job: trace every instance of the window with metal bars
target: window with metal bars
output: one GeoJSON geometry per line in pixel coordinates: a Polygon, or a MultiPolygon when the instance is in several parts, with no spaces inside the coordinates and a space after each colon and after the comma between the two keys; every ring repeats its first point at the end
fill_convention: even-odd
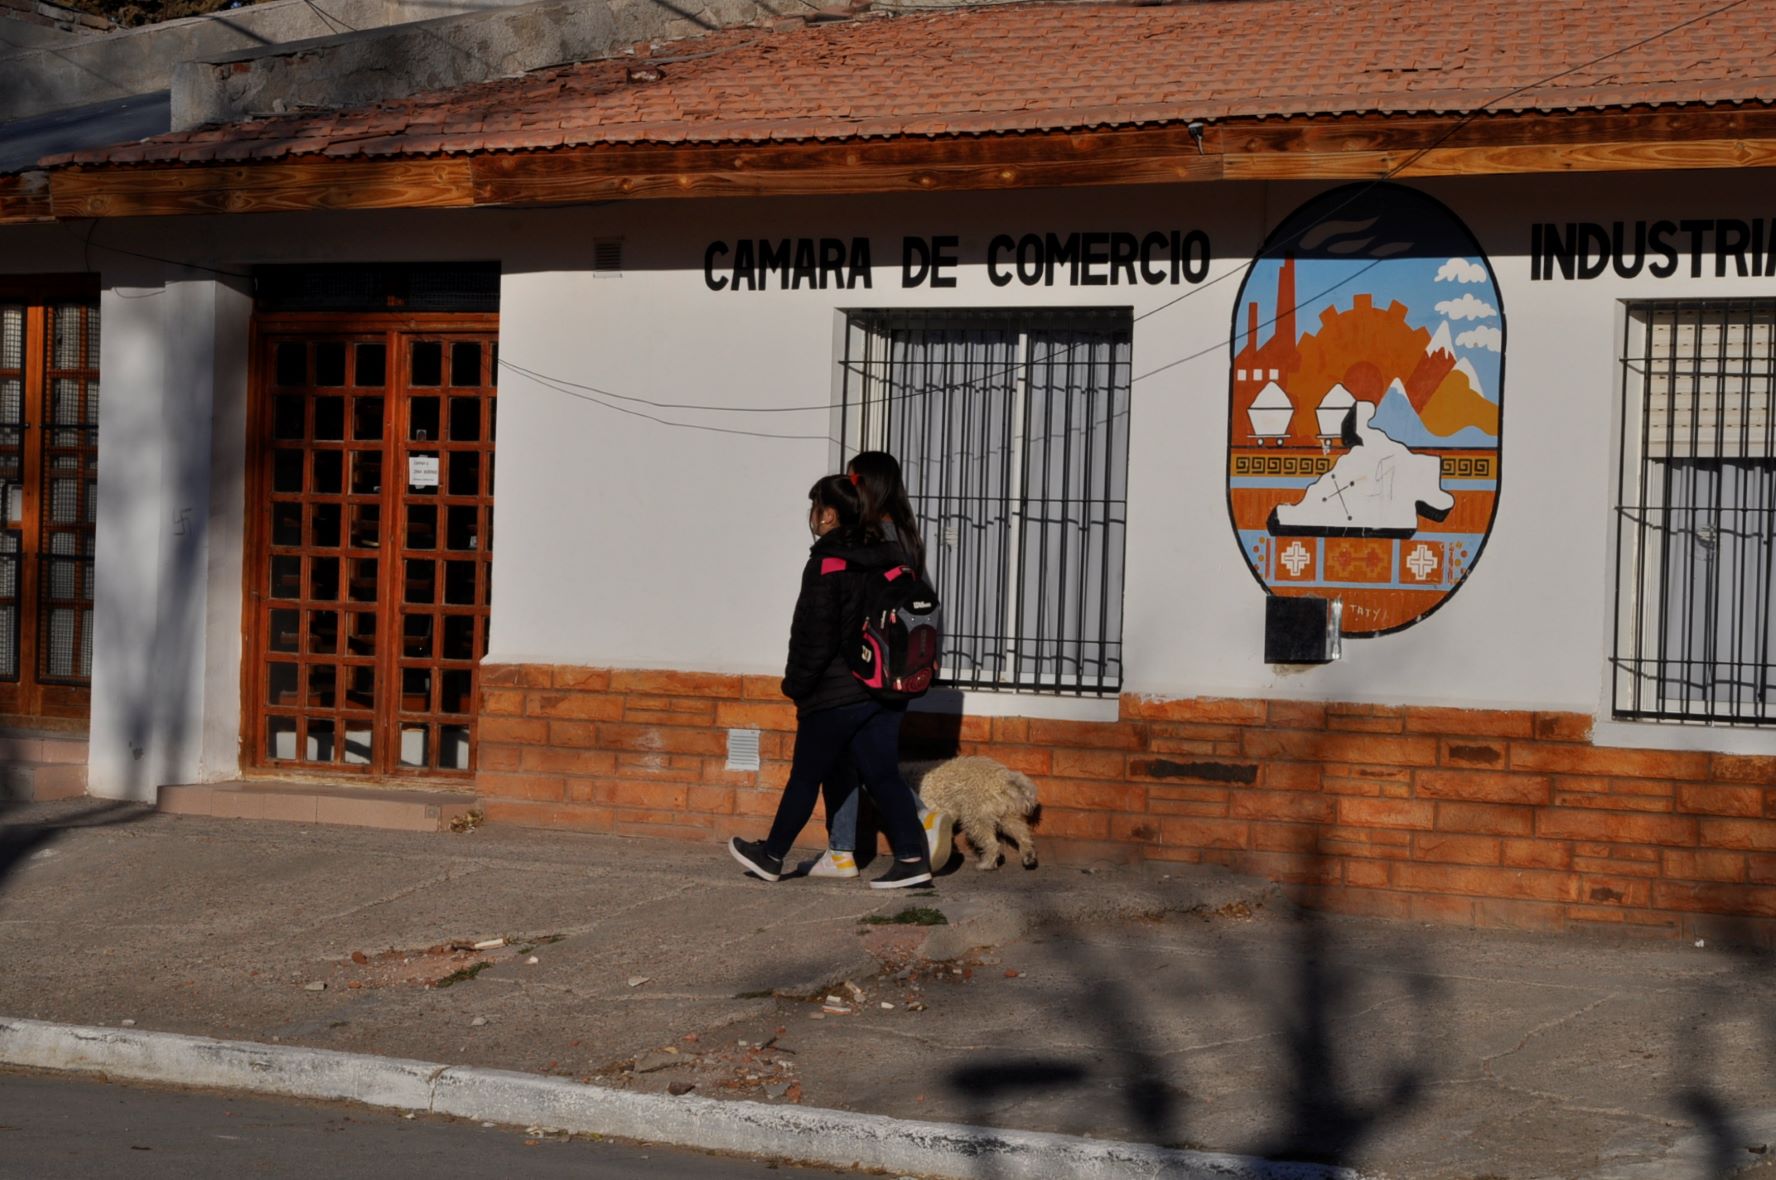
{"type": "Polygon", "coordinates": [[[1094,694],[1119,692],[1122,679],[1122,608],[1126,525],[1132,317],[1128,309],[1034,310],[857,311],[849,314],[842,356],[842,438],[846,454],[882,449],[899,459],[926,544],[928,573],[943,605],[944,646],[940,682],[954,687],[1094,694]]]}
{"type": "Polygon", "coordinates": [[[1771,395],[1776,382],[1776,300],[1638,302],[1628,306],[1623,358],[1623,442],[1616,512],[1619,556],[1614,664],[1614,713],[1626,717],[1776,725],[1776,420],[1771,395]]]}

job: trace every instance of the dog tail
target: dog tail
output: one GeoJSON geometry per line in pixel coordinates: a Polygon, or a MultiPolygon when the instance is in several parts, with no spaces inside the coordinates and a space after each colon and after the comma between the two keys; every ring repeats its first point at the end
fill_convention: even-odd
{"type": "Polygon", "coordinates": [[[1023,811],[1027,814],[1036,807],[1038,800],[1037,787],[1023,772],[1007,769],[1006,778],[1023,811]]]}

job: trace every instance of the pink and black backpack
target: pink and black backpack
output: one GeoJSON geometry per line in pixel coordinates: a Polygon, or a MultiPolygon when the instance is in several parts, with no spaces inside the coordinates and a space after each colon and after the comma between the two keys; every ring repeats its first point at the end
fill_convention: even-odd
{"type": "MultiPolygon", "coordinates": [[[[863,609],[854,640],[844,654],[852,674],[877,698],[886,701],[908,700],[922,695],[931,686],[939,665],[941,607],[933,587],[910,565],[901,564],[887,568],[855,571],[863,581],[863,609]]],[[[849,568],[843,559],[829,558],[823,563],[822,574],[841,572],[849,568]]]]}

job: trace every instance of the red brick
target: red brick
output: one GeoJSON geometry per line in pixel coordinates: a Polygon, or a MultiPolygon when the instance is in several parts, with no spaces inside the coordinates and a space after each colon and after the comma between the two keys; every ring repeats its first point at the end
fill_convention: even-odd
{"type": "Polygon", "coordinates": [[[623,716],[624,699],[614,695],[562,692],[537,692],[532,695],[529,710],[531,716],[553,719],[588,720],[617,720],[623,716]]]}
{"type": "Polygon", "coordinates": [[[703,728],[684,728],[665,726],[635,726],[623,724],[601,724],[598,729],[598,743],[609,749],[643,752],[660,752],[711,755],[726,754],[726,735],[722,731],[703,728]]]}
{"type": "Polygon", "coordinates": [[[1321,830],[1313,824],[1279,822],[1256,822],[1251,825],[1249,831],[1250,847],[1261,850],[1295,852],[1317,852],[1322,849],[1321,830]]]}
{"type": "Polygon", "coordinates": [[[921,740],[938,739],[949,741],[980,742],[991,740],[992,718],[980,716],[961,716],[956,713],[928,711],[909,711],[905,716],[901,732],[907,737],[921,740]]]}
{"type": "Polygon", "coordinates": [[[1677,809],[1682,811],[1711,816],[1756,817],[1763,814],[1763,790],[1755,786],[1683,785],[1677,791],[1677,809]]]}
{"type": "Polygon", "coordinates": [[[1355,886],[1373,888],[1386,888],[1390,882],[1390,870],[1387,862],[1357,859],[1345,859],[1342,863],[1346,883],[1355,886]]]}
{"type": "Polygon", "coordinates": [[[695,756],[658,753],[621,753],[616,756],[616,773],[619,777],[680,782],[701,781],[704,758],[695,756]]]}
{"type": "Polygon", "coordinates": [[[1322,780],[1322,768],[1314,763],[1298,762],[1268,762],[1261,768],[1260,783],[1266,789],[1296,791],[1314,791],[1320,789],[1322,780]]]}
{"type": "Polygon", "coordinates": [[[1287,792],[1261,792],[1253,791],[1240,793],[1232,797],[1229,813],[1232,817],[1272,820],[1286,820],[1322,823],[1330,822],[1334,818],[1336,799],[1318,795],[1287,792]]]}
{"type": "Polygon", "coordinates": [[[1240,726],[1176,722],[1147,722],[1145,727],[1151,741],[1162,738],[1193,739],[1212,742],[1238,742],[1247,730],[1240,726]]]}
{"type": "Polygon", "coordinates": [[[1555,806],[1604,811],[1623,811],[1666,814],[1672,811],[1671,799],[1611,794],[1571,793],[1556,790],[1551,801],[1555,806]]]}
{"type": "Polygon", "coordinates": [[[638,712],[649,713],[677,714],[706,721],[714,720],[715,701],[707,698],[632,693],[623,697],[626,717],[638,712]]]}
{"type": "Polygon", "coordinates": [[[1608,874],[1613,873],[1643,877],[1656,877],[1661,873],[1657,861],[1636,861],[1614,857],[1598,858],[1574,855],[1570,867],[1576,872],[1608,874]]]}
{"type": "Polygon", "coordinates": [[[609,669],[570,666],[562,665],[551,668],[551,684],[555,689],[597,692],[609,691],[611,674],[609,669]]]}
{"type": "Polygon", "coordinates": [[[1776,821],[1752,819],[1723,819],[1701,818],[1699,822],[1699,843],[1705,847],[1765,851],[1776,850],[1776,821]]]}
{"type": "Polygon", "coordinates": [[[1247,847],[1249,838],[1248,825],[1242,822],[1228,820],[1164,817],[1158,819],[1162,842],[1173,846],[1239,848],[1247,847]]]}
{"type": "Polygon", "coordinates": [[[1716,754],[1711,757],[1709,778],[1723,782],[1756,784],[1767,786],[1776,786],[1776,756],[1716,754]]]}
{"type": "Polygon", "coordinates": [[[1417,772],[1413,780],[1415,794],[1422,798],[1463,800],[1481,802],[1528,804],[1546,803],[1550,796],[1549,780],[1543,776],[1478,771],[1425,769],[1417,772]]]}
{"type": "Polygon", "coordinates": [[[1663,852],[1661,870],[1664,877],[1680,880],[1720,882],[1740,882],[1748,879],[1748,858],[1744,853],[1732,852],[1670,849],[1663,852]]]}
{"type": "Polygon", "coordinates": [[[1610,793],[1612,780],[1604,776],[1589,776],[1557,775],[1552,778],[1553,790],[1569,793],[1585,793],[1606,794],[1610,793]]]}
{"type": "Polygon", "coordinates": [[[1028,719],[1028,736],[1031,744],[1055,747],[1082,747],[1112,749],[1139,749],[1140,733],[1135,726],[1118,723],[1069,721],[1042,719],[1028,719]]]}
{"type": "Polygon", "coordinates": [[[1064,777],[1106,779],[1123,777],[1126,769],[1126,755],[1119,751],[1106,750],[1057,749],[1051,752],[1051,774],[1064,777]]]}
{"type": "Polygon", "coordinates": [[[497,716],[480,718],[478,722],[478,739],[484,744],[496,743],[539,744],[547,742],[549,738],[549,724],[546,720],[497,716]]]}
{"type": "Polygon", "coordinates": [[[1531,807],[1473,803],[1439,802],[1437,806],[1436,830],[1501,835],[1531,835],[1535,829],[1535,812],[1531,807]]]}
{"type": "Polygon", "coordinates": [[[1111,814],[1103,811],[1092,811],[1043,806],[1035,831],[1045,837],[1064,837],[1088,839],[1102,839],[1110,834],[1111,814]]]}
{"type": "Polygon", "coordinates": [[[609,688],[613,692],[712,697],[738,699],[741,695],[742,680],[738,675],[669,670],[616,669],[610,672],[609,688]]]}
{"type": "Polygon", "coordinates": [[[784,699],[781,689],[781,678],[774,675],[746,675],[741,678],[742,699],[765,701],[780,701],[784,699]]]}
{"type": "Polygon", "coordinates": [[[1153,754],[1172,755],[1182,755],[1191,757],[1238,758],[1241,752],[1240,742],[1234,741],[1204,740],[1149,736],[1144,747],[1153,754]]]}
{"type": "Polygon", "coordinates": [[[483,688],[496,687],[522,687],[522,682],[523,665],[507,665],[485,664],[480,669],[480,682],[483,688]]]}
{"type": "Polygon", "coordinates": [[[1612,776],[1698,780],[1708,776],[1709,755],[1700,753],[1629,749],[1514,741],[1510,746],[1510,765],[1512,769],[1597,774],[1612,776]]]}
{"type": "Polygon", "coordinates": [[[647,808],[678,812],[684,809],[688,795],[689,787],[683,783],[638,781],[630,779],[617,779],[612,795],[612,802],[620,807],[647,808]]]}
{"type": "Polygon", "coordinates": [[[1369,764],[1329,763],[1323,767],[1324,777],[1329,781],[1334,778],[1345,777],[1383,783],[1392,783],[1407,787],[1413,780],[1415,771],[1410,767],[1369,764]]]}
{"type": "Polygon", "coordinates": [[[1020,717],[993,717],[991,721],[991,734],[993,742],[1016,744],[1023,744],[1028,742],[1028,719],[1020,717]]]}
{"type": "Polygon", "coordinates": [[[1544,741],[1563,742],[1586,742],[1592,737],[1593,719],[1588,715],[1573,713],[1543,712],[1534,714],[1534,736],[1544,741]]]}
{"type": "Polygon", "coordinates": [[[1328,777],[1324,781],[1323,791],[1332,796],[1345,795],[1372,797],[1378,797],[1386,794],[1397,795],[1400,789],[1398,784],[1358,778],[1328,777]]]}
{"type": "Polygon", "coordinates": [[[1147,806],[1147,811],[1154,816],[1165,815],[1190,816],[1215,818],[1227,816],[1229,811],[1228,801],[1224,798],[1216,801],[1197,801],[1166,799],[1151,799],[1147,806]]]}
{"type": "Polygon", "coordinates": [[[563,778],[557,775],[493,772],[483,772],[477,775],[476,783],[478,792],[485,797],[539,801],[559,802],[565,798],[565,786],[563,778]]]}
{"type": "Polygon", "coordinates": [[[1625,908],[1644,908],[1649,904],[1652,887],[1650,881],[1630,877],[1587,874],[1581,877],[1580,896],[1585,902],[1595,905],[1613,905],[1625,908]]]}
{"type": "Polygon", "coordinates": [[[1439,760],[1443,765],[1469,768],[1503,770],[1507,764],[1507,743],[1483,738],[1461,737],[1439,740],[1439,760]]]}
{"type": "Polygon", "coordinates": [[[1325,729],[1327,721],[1326,706],[1321,702],[1272,700],[1267,702],[1266,717],[1268,724],[1276,728],[1317,730],[1325,729]]]}
{"type": "Polygon", "coordinates": [[[1160,833],[1157,822],[1153,818],[1142,815],[1115,814],[1108,817],[1109,833],[1112,838],[1147,843],[1158,839],[1160,833]]]}
{"type": "Polygon", "coordinates": [[[1418,891],[1472,894],[1490,897],[1561,901],[1577,901],[1577,879],[1573,874],[1497,867],[1432,865],[1405,862],[1394,865],[1393,878],[1397,887],[1418,891]]]}
{"type": "Polygon", "coordinates": [[[1264,701],[1222,698],[1165,699],[1125,693],[1120,700],[1120,713],[1123,718],[1133,720],[1191,721],[1238,725],[1262,725],[1267,717],[1264,701]]]}
{"type": "Polygon", "coordinates": [[[477,766],[479,771],[518,771],[521,767],[523,754],[532,747],[481,744],[477,752],[477,766]]]}
{"type": "Polygon", "coordinates": [[[601,832],[610,832],[615,815],[610,808],[543,804],[532,802],[484,798],[481,805],[486,821],[491,824],[511,824],[516,826],[601,832]]]}
{"type": "Polygon", "coordinates": [[[1040,795],[1043,806],[1071,807],[1086,810],[1103,810],[1129,812],[1140,812],[1145,809],[1146,793],[1140,786],[1114,782],[1074,780],[1053,780],[1043,784],[1040,795]]]}
{"type": "Polygon", "coordinates": [[[608,777],[568,778],[566,798],[571,802],[605,805],[612,803],[620,780],[608,777]]]}
{"type": "Polygon", "coordinates": [[[521,768],[529,772],[574,775],[608,775],[616,769],[616,755],[610,751],[543,746],[522,747],[521,768]]]}
{"type": "Polygon", "coordinates": [[[1573,858],[1572,845],[1563,842],[1531,839],[1504,839],[1501,843],[1501,860],[1504,865],[1515,867],[1558,869],[1570,868],[1573,858]]]}
{"type": "Polygon", "coordinates": [[[988,747],[988,756],[1009,768],[1031,776],[1047,776],[1050,770],[1052,754],[1048,749],[1028,746],[994,746],[988,747]]]}
{"type": "Polygon", "coordinates": [[[735,728],[786,731],[793,731],[796,727],[795,705],[786,702],[778,703],[745,702],[724,700],[715,702],[714,711],[715,725],[720,728],[735,728]]]}
{"type": "Polygon", "coordinates": [[[1696,820],[1681,816],[1660,816],[1568,809],[1546,809],[1538,813],[1537,834],[1545,837],[1670,846],[1694,846],[1697,838],[1696,820]]]}
{"type": "Polygon", "coordinates": [[[1394,766],[1426,766],[1435,764],[1437,757],[1437,742],[1434,738],[1278,731],[1265,729],[1247,733],[1244,750],[1251,757],[1328,762],[1371,763],[1394,766]]]}
{"type": "Polygon", "coordinates": [[[525,710],[528,694],[522,689],[489,688],[484,686],[480,701],[480,711],[482,715],[495,715],[522,716],[525,710]]]}
{"type": "Polygon", "coordinates": [[[1633,796],[1671,800],[1675,798],[1677,784],[1664,780],[1640,778],[1613,778],[1608,780],[1610,793],[1625,796],[1633,796]]]}
{"type": "Polygon", "coordinates": [[[732,787],[749,787],[755,784],[756,771],[727,770],[724,756],[703,757],[700,778],[704,783],[732,787]]]}
{"type": "Polygon", "coordinates": [[[1533,715],[1523,712],[1444,708],[1409,707],[1405,710],[1406,726],[1408,732],[1453,736],[1494,737],[1529,737],[1533,732],[1533,715]]]}
{"type": "Polygon", "coordinates": [[[1165,782],[1156,782],[1146,785],[1145,790],[1150,801],[1226,802],[1231,793],[1228,788],[1219,786],[1165,782]]]}
{"type": "Polygon", "coordinates": [[[553,720],[548,722],[548,732],[549,744],[556,747],[582,749],[593,749],[599,746],[598,728],[595,722],[553,720]]]}
{"type": "Polygon", "coordinates": [[[1494,837],[1428,832],[1421,832],[1414,835],[1414,860],[1429,862],[1469,864],[1499,864],[1501,859],[1500,840],[1494,837]]]}
{"type": "Polygon", "coordinates": [[[716,786],[693,786],[687,788],[685,807],[687,811],[715,815],[733,815],[735,804],[735,793],[731,788],[716,786]]]}
{"type": "Polygon", "coordinates": [[[1660,881],[1652,884],[1652,905],[1659,909],[1694,911],[1752,917],[1776,917],[1776,888],[1731,884],[1660,881]]]}
{"type": "Polygon", "coordinates": [[[1417,921],[1445,924],[1472,925],[1474,920],[1474,899],[1466,897],[1432,894],[1412,894],[1408,917],[1417,921]]]}
{"type": "Polygon", "coordinates": [[[1343,713],[1334,706],[1328,708],[1327,728],[1332,731],[1398,734],[1405,730],[1404,717],[1396,715],[1381,716],[1358,713],[1343,713]]]}
{"type": "Polygon", "coordinates": [[[1428,829],[1433,826],[1435,805],[1428,802],[1404,800],[1372,799],[1345,797],[1338,800],[1338,817],[1340,823],[1351,825],[1402,828],[1428,829]]]}

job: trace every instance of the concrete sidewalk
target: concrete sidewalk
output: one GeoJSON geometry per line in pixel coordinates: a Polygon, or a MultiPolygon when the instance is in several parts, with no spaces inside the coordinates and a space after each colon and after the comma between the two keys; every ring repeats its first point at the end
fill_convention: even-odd
{"type": "Polygon", "coordinates": [[[1345,1164],[1371,1174],[1413,1178],[1722,1176],[1776,1167],[1776,982],[1763,955],[1709,946],[1621,943],[1298,917],[1264,884],[1215,874],[961,868],[923,895],[873,893],[861,882],[751,881],[716,847],[496,829],[453,836],[176,817],[88,800],[16,809],[0,817],[0,1016],[160,1030],[557,1075],[630,1090],[677,1092],[1345,1164]],[[881,924],[913,906],[943,913],[946,925],[881,924]]]}

